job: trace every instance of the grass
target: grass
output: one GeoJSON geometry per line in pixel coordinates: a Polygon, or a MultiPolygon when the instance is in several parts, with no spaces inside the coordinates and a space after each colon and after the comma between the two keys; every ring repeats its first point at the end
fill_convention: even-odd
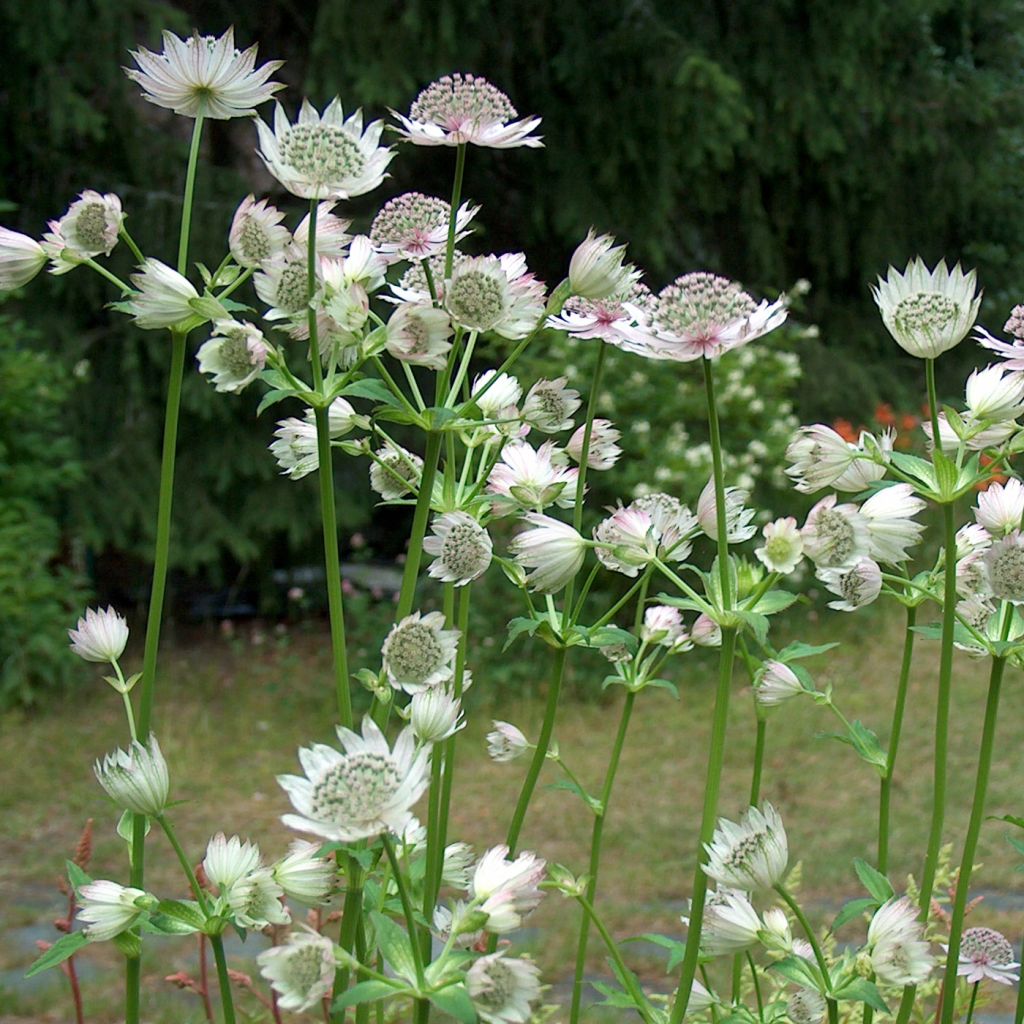
{"type": "MultiPolygon", "coordinates": [[[[333,720],[326,634],[300,630],[252,644],[243,631],[230,643],[203,637],[169,650],[158,682],[156,729],[173,773],[174,819],[188,851],[198,860],[211,832],[221,829],[257,839],[268,857],[280,856],[291,837],[278,820],[287,804],[274,775],[295,770],[295,748],[316,739],[331,742],[333,720]]],[[[92,778],[91,761],[125,739],[121,703],[97,678],[65,701],[33,715],[9,714],[0,719],[0,761],[5,767],[0,806],[5,824],[0,842],[0,1019],[67,1020],[67,1002],[58,971],[31,988],[15,983],[34,953],[18,936],[63,912],[54,884],[86,818],[95,818],[94,876],[125,879],[125,845],[114,832],[117,815],[92,778]]],[[[605,832],[605,852],[598,906],[612,932],[619,938],[654,930],[678,937],[695,858],[713,690],[714,659],[699,651],[676,661],[680,700],[656,689],[639,698],[605,832]]],[[[763,794],[780,808],[787,824],[792,862],[802,861],[802,894],[820,923],[846,898],[861,894],[849,861],[874,855],[878,778],[849,748],[817,735],[835,728],[827,713],[808,702],[779,709],[769,723],[763,794]]],[[[501,841],[525,770],[524,761],[501,765],[487,759],[484,738],[493,716],[511,720],[533,736],[539,727],[548,648],[521,643],[503,658],[491,637],[475,675],[469,726],[461,736],[451,835],[481,848],[501,841]]],[[[829,658],[807,663],[820,684],[832,683],[838,703],[850,718],[862,718],[886,742],[903,628],[899,614],[880,613],[842,620],[843,646],[829,658]]],[[[893,804],[892,877],[898,881],[921,866],[931,790],[931,743],[937,644],[919,639],[893,804]]],[[[577,690],[593,690],[591,699],[566,701],[555,733],[563,755],[587,786],[598,789],[623,697],[614,689],[596,692],[606,667],[582,651],[573,673],[577,690]]],[[[984,702],[987,664],[958,655],[953,703],[947,836],[956,856],[966,825],[984,702]]],[[[590,813],[569,793],[544,787],[530,810],[522,845],[579,871],[586,865],[590,813]]],[[[1019,672],[1009,670],[989,800],[989,814],[1024,813],[1020,784],[1024,759],[1017,730],[1024,708],[1019,672]]],[[[526,940],[552,982],[570,976],[578,918],[574,907],[550,894],[530,921],[526,940]]],[[[145,961],[145,982],[151,1022],[200,1020],[198,1001],[159,979],[178,969],[194,970],[194,946],[176,940],[145,961]]],[[[747,801],[754,730],[751,697],[737,672],[722,793],[722,813],[736,815],[747,801]]],[[[113,950],[93,947],[80,957],[89,1021],[118,1020],[119,963],[113,950]]],[[[1012,826],[991,821],[983,829],[977,890],[1021,891],[1018,857],[1004,838],[1012,826]]],[[[148,886],[163,896],[185,895],[170,852],[155,834],[150,841],[148,886]]],[[[975,910],[971,921],[1002,928],[1016,944],[1020,938],[1020,917],[990,903],[975,910]]],[[[809,611],[807,620],[789,620],[785,630],[810,641],[826,632],[809,611]]],[[[632,956],[645,978],[664,985],[663,967],[647,953],[632,956]]],[[[604,973],[602,951],[594,937],[589,971],[604,973]]],[[[241,995],[247,1013],[261,1010],[253,999],[241,995]]],[[[544,781],[557,781],[556,767],[549,764],[544,781]]],[[[367,640],[360,658],[373,662],[367,640]]]]}

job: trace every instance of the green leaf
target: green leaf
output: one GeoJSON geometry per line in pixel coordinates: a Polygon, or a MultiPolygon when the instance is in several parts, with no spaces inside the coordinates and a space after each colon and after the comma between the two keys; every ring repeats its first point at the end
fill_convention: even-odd
{"type": "Polygon", "coordinates": [[[858,877],[869,893],[881,904],[892,898],[895,894],[894,888],[886,877],[861,858],[856,858],[853,863],[858,877]]]}
{"type": "Polygon", "coordinates": [[[633,655],[638,648],[638,639],[631,633],[616,626],[587,627],[583,626],[577,626],[575,631],[582,639],[582,646],[598,649],[611,646],[624,645],[633,655]]]}
{"type": "Polygon", "coordinates": [[[367,377],[351,383],[342,390],[341,394],[347,397],[353,397],[364,398],[391,407],[404,409],[403,405],[380,379],[367,377]]]}
{"type": "Polygon", "coordinates": [[[819,734],[824,738],[832,738],[852,747],[864,761],[876,768],[880,775],[884,775],[887,764],[887,755],[882,749],[875,733],[858,720],[849,723],[849,728],[847,734],[835,733],[825,733],[819,734]]]}
{"type": "Polygon", "coordinates": [[[377,934],[377,943],[385,959],[402,978],[411,982],[416,978],[415,959],[411,951],[410,939],[405,930],[392,920],[377,911],[373,911],[370,916],[377,934]]]}
{"type": "Polygon", "coordinates": [[[650,687],[662,689],[668,691],[678,700],[679,696],[678,688],[675,684],[668,680],[660,678],[651,678],[645,680],[642,688],[646,688],[650,687]]]}
{"type": "Polygon", "coordinates": [[[175,920],[195,931],[204,931],[207,921],[206,916],[201,912],[197,904],[191,901],[187,902],[172,900],[161,900],[157,907],[157,912],[175,920]]]}
{"type": "Polygon", "coordinates": [[[127,958],[136,958],[141,956],[142,946],[139,938],[133,931],[125,931],[114,936],[111,940],[114,946],[127,958]]]}
{"type": "Polygon", "coordinates": [[[764,645],[767,643],[768,633],[770,623],[767,617],[757,612],[736,610],[732,614],[738,616],[751,631],[759,644],[764,645]]]}
{"type": "Polygon", "coordinates": [[[24,976],[28,978],[63,963],[89,942],[82,930],[64,935],[60,938],[34,962],[24,976]]]}
{"type": "Polygon", "coordinates": [[[777,972],[799,986],[823,993],[824,989],[823,979],[818,968],[801,957],[790,956],[769,966],[768,970],[777,972]]]}
{"type": "Polygon", "coordinates": [[[256,414],[258,416],[268,408],[284,400],[297,394],[293,389],[276,389],[267,392],[261,399],[257,407],[256,414]]]}
{"type": "Polygon", "coordinates": [[[707,611],[707,606],[690,598],[682,598],[662,592],[657,595],[657,602],[685,610],[703,612],[707,611]]]}
{"type": "Polygon", "coordinates": [[[841,1001],[852,1001],[865,1003],[878,1011],[888,1013],[889,1009],[875,984],[864,978],[855,978],[845,984],[833,993],[835,999],[841,1001]]]}
{"type": "Polygon", "coordinates": [[[341,1011],[348,1007],[368,1002],[372,1002],[399,993],[400,989],[387,983],[377,980],[367,980],[358,983],[347,990],[335,999],[332,1004],[332,1011],[336,1013],[341,1011]]]}
{"type": "Polygon", "coordinates": [[[599,807],[600,802],[585,791],[580,785],[569,779],[562,779],[548,785],[548,789],[570,792],[581,798],[588,807],[595,810],[599,807]]]}
{"type": "Polygon", "coordinates": [[[463,1024],[474,1024],[477,1020],[477,1011],[463,984],[455,984],[429,994],[429,1001],[443,1012],[448,1014],[463,1024]]]}
{"type": "Polygon", "coordinates": [[[798,599],[798,595],[782,590],[770,590],[761,596],[756,605],[749,609],[762,615],[771,615],[776,614],[788,608],[798,599]]]}
{"type": "Polygon", "coordinates": [[[861,917],[865,912],[873,910],[879,906],[880,901],[873,898],[868,897],[850,900],[843,906],[831,925],[831,930],[836,931],[851,920],[861,917]]]}
{"type": "Polygon", "coordinates": [[[140,918],[138,925],[143,932],[164,935],[180,935],[195,934],[197,929],[175,918],[157,913],[147,917],[140,918]]]}
{"type": "Polygon", "coordinates": [[[71,860],[67,860],[66,865],[67,875],[72,888],[77,891],[84,885],[89,883],[93,880],[84,870],[71,860]]]}
{"type": "Polygon", "coordinates": [[[509,621],[507,628],[508,632],[507,638],[502,650],[506,651],[516,639],[525,633],[532,637],[540,626],[544,624],[542,620],[525,617],[515,617],[509,621]]]}
{"type": "Polygon", "coordinates": [[[838,641],[820,645],[811,645],[799,642],[794,642],[780,651],[778,655],[778,660],[788,663],[794,660],[811,657],[831,650],[839,646],[838,641]]]}
{"type": "Polygon", "coordinates": [[[923,484],[928,488],[934,490],[936,486],[935,473],[931,463],[919,457],[900,452],[893,452],[890,457],[892,462],[899,470],[923,484]]]}
{"type": "Polygon", "coordinates": [[[666,973],[670,973],[681,964],[685,956],[686,944],[666,936],[655,933],[646,933],[624,941],[646,941],[665,949],[669,952],[669,956],[666,968],[666,973]]]}

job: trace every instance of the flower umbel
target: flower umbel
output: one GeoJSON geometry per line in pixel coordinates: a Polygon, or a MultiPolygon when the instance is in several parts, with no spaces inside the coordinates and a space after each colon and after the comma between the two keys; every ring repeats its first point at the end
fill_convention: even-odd
{"type": "Polygon", "coordinates": [[[325,936],[306,930],[289,934],[285,945],[273,947],[261,953],[257,958],[262,976],[267,979],[278,996],[278,1005],[285,1010],[299,1012],[313,1007],[331,992],[336,965],[333,942],[325,936]]]}
{"type": "Polygon", "coordinates": [[[765,803],[761,809],[750,807],[737,824],[721,818],[710,843],[704,846],[709,857],[703,871],[721,885],[746,891],[771,889],[784,879],[788,861],[788,848],[787,839],[781,818],[770,803],[765,803]]]}

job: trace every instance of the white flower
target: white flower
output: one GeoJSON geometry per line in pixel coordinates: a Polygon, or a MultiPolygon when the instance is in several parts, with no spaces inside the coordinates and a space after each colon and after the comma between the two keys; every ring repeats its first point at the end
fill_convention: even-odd
{"type": "Polygon", "coordinates": [[[559,314],[548,318],[547,325],[551,329],[563,331],[573,337],[581,339],[598,339],[645,356],[651,341],[651,333],[640,325],[653,300],[648,288],[638,281],[628,291],[599,300],[584,299],[577,296],[569,296],[559,314]]]}
{"type": "Polygon", "coordinates": [[[450,280],[444,283],[443,303],[455,323],[471,331],[491,331],[510,340],[519,340],[535,329],[544,311],[544,288],[527,270],[523,254],[506,254],[499,257],[492,255],[471,257],[458,262],[453,268],[450,280]]]}
{"type": "Polygon", "coordinates": [[[480,910],[489,916],[484,929],[495,934],[503,934],[518,928],[524,916],[537,906],[543,896],[538,886],[544,876],[546,862],[530,852],[522,852],[513,860],[508,860],[509,850],[506,845],[490,848],[477,862],[469,891],[472,899],[480,901],[480,910]]]}
{"type": "Polygon", "coordinates": [[[880,452],[885,452],[886,439],[891,450],[891,438],[885,434],[881,442],[867,434],[862,434],[858,446],[849,443],[831,428],[822,424],[801,427],[787,449],[786,458],[792,463],[785,472],[795,480],[794,486],[798,491],[809,493],[831,486],[839,490],[854,492],[862,490],[871,482],[884,477],[885,467],[866,457],[867,445],[880,452]]]}
{"type": "Polygon", "coordinates": [[[227,891],[226,896],[231,916],[238,927],[260,931],[272,924],[277,925],[288,924],[291,920],[289,912],[282,902],[283,889],[275,880],[269,869],[259,868],[239,880],[227,891]]]}
{"type": "Polygon", "coordinates": [[[1024,536],[1020,530],[1016,530],[991,545],[982,556],[989,593],[997,599],[1008,601],[1013,604],[1024,604],[1024,536]]]}
{"type": "Polygon", "coordinates": [[[242,878],[257,870],[260,863],[260,852],[257,845],[247,841],[243,842],[236,834],[229,841],[222,831],[210,839],[202,865],[203,871],[209,881],[217,885],[223,894],[242,878]]]}
{"type": "Polygon", "coordinates": [[[721,1002],[719,998],[711,992],[698,980],[694,979],[686,1011],[687,1016],[698,1014],[721,1002]]]}
{"type": "MultiPolygon", "coordinates": [[[[611,469],[623,453],[617,442],[621,439],[621,434],[608,419],[594,418],[592,425],[587,460],[588,468],[601,471],[611,469]]],[[[582,424],[571,436],[566,446],[566,450],[572,459],[578,463],[582,461],[586,424],[582,424]]]]}
{"type": "Polygon", "coordinates": [[[762,707],[772,707],[777,706],[796,696],[806,692],[805,688],[790,667],[781,661],[771,660],[764,663],[754,682],[753,690],[756,703],[762,707]]]}
{"type": "Polygon", "coordinates": [[[460,700],[449,694],[441,686],[413,693],[410,705],[410,722],[416,736],[422,743],[439,743],[447,739],[465,726],[460,700]]]}
{"type": "MultiPolygon", "coordinates": [[[[299,314],[305,314],[311,301],[316,301],[316,294],[310,299],[308,264],[306,254],[296,246],[290,245],[283,250],[263,261],[253,280],[258,297],[270,307],[264,317],[269,320],[292,320],[299,314]]],[[[314,293],[318,292],[323,283],[323,260],[318,260],[314,267],[314,293]]],[[[292,331],[297,337],[301,327],[296,324],[292,331]]]]}
{"type": "Polygon", "coordinates": [[[499,762],[510,762],[524,755],[532,746],[522,732],[511,723],[496,720],[492,722],[495,730],[487,734],[488,753],[492,760],[499,762]]]}
{"type": "Polygon", "coordinates": [[[229,250],[236,263],[244,268],[255,268],[283,253],[291,240],[290,232],[281,223],[285,215],[265,200],[256,201],[251,193],[240,204],[233,218],[229,233],[229,250]]]}
{"type": "Polygon", "coordinates": [[[750,807],[737,824],[724,818],[719,820],[710,844],[704,844],[709,857],[703,871],[723,886],[745,890],[768,890],[783,881],[788,861],[788,845],[785,830],[781,818],[770,803],[764,803],[761,809],[750,807]]]}
{"type": "Polygon", "coordinates": [[[899,345],[913,357],[933,359],[960,343],[974,324],[982,297],[976,293],[975,271],[963,274],[959,263],[950,272],[943,259],[931,272],[919,258],[914,258],[902,274],[890,266],[886,279],[878,278],[878,286],[871,289],[886,327],[899,345]]]}
{"type": "Polygon", "coordinates": [[[1014,960],[1014,951],[1010,943],[1000,932],[984,927],[975,927],[963,931],[959,952],[957,975],[966,977],[968,983],[978,983],[987,977],[1000,984],[1011,985],[1019,980],[1021,964],[1014,960]]]}
{"type": "Polygon", "coordinates": [[[540,998],[541,990],[538,968],[530,961],[520,958],[506,958],[502,951],[481,957],[472,964],[466,975],[466,988],[480,1019],[488,1024],[527,1024],[531,1021],[533,1004],[540,998]]]}
{"type": "Polygon", "coordinates": [[[447,311],[428,305],[413,303],[401,303],[395,310],[387,323],[385,344],[389,354],[401,361],[435,370],[444,370],[451,347],[452,326],[447,311]]]}
{"type": "MultiPolygon", "coordinates": [[[[446,253],[451,210],[450,203],[415,191],[395,197],[388,201],[376,216],[371,226],[370,237],[375,247],[392,262],[399,260],[420,261],[446,253]]],[[[468,225],[480,209],[465,203],[458,208],[455,220],[455,242],[462,240],[468,233],[468,225]]]]}
{"type": "Polygon", "coordinates": [[[883,563],[898,564],[908,559],[907,547],[918,542],[925,528],[911,518],[926,508],[926,502],[915,495],[910,485],[901,483],[879,490],[865,501],[860,508],[860,513],[867,521],[869,556],[883,563]]]}
{"type": "Polygon", "coordinates": [[[1005,366],[994,365],[972,371],[966,383],[966,406],[972,418],[979,421],[1002,422],[1015,419],[1024,413],[1024,377],[1021,373],[1007,370],[1005,366]]]}
{"type": "Polygon", "coordinates": [[[504,411],[517,405],[522,395],[522,389],[516,377],[503,373],[499,374],[493,369],[480,374],[473,382],[471,395],[485,419],[503,418],[504,411]]]}
{"type": "Polygon", "coordinates": [[[364,131],[362,112],[358,110],[345,120],[340,99],[335,98],[320,116],[308,100],[304,100],[296,124],[291,124],[280,104],[276,104],[273,130],[261,120],[257,121],[261,156],[271,174],[292,194],[307,199],[346,199],[366,193],[380,185],[394,153],[392,149],[378,146],[383,128],[381,120],[371,123],[364,131]]]}
{"type": "Polygon", "coordinates": [[[665,605],[659,605],[646,608],[641,636],[647,642],[661,645],[672,649],[689,639],[683,623],[681,611],[677,608],[665,605]]]}
{"type": "Polygon", "coordinates": [[[411,106],[408,117],[391,111],[400,124],[399,133],[411,143],[428,146],[472,144],[487,148],[534,147],[542,146],[541,138],[529,135],[540,123],[540,117],[518,118],[517,112],[506,95],[481,77],[470,74],[456,74],[444,76],[421,91],[411,106]]]}
{"type": "Polygon", "coordinates": [[[878,563],[870,558],[862,557],[852,564],[839,568],[819,568],[816,573],[817,578],[823,583],[830,592],[838,596],[841,600],[829,602],[829,607],[835,610],[851,612],[873,602],[880,594],[882,583],[882,574],[878,563]]]}
{"type": "Polygon", "coordinates": [[[824,998],[816,991],[809,989],[800,989],[788,997],[786,1008],[786,1014],[794,1024],[821,1024],[826,1012],[826,1003],[824,998]]]}
{"type": "MultiPolygon", "coordinates": [[[[744,507],[750,492],[738,487],[726,487],[724,493],[726,508],[726,530],[729,543],[740,543],[753,537],[757,531],[757,526],[752,522],[756,510],[744,507]]],[[[697,519],[705,534],[713,540],[718,540],[717,507],[714,480],[710,479],[698,499],[697,512],[697,519]]]]}
{"type": "Polygon", "coordinates": [[[128,641],[129,631],[126,619],[114,610],[111,605],[104,609],[87,609],[84,617],[78,619],[77,628],[68,630],[71,650],[84,660],[112,664],[120,658],[128,641]]]}
{"type": "Polygon", "coordinates": [[[703,954],[711,957],[738,952],[757,944],[763,927],[761,921],[745,893],[727,888],[708,893],[704,911],[700,937],[700,949],[703,954]]]}
{"type": "Polygon", "coordinates": [[[416,611],[393,626],[382,647],[382,661],[392,686],[411,694],[445,683],[454,676],[454,662],[458,646],[459,630],[444,630],[445,615],[436,611],[423,615],[416,611]]]}
{"type": "Polygon", "coordinates": [[[0,292],[11,291],[25,286],[37,276],[47,259],[47,254],[43,247],[33,238],[0,226],[0,292]]]}
{"type": "Polygon", "coordinates": [[[834,494],[821,499],[810,511],[802,531],[805,553],[820,567],[844,567],[867,555],[869,542],[867,522],[854,503],[838,504],[834,494]]]}
{"type": "Polygon", "coordinates": [[[199,298],[198,292],[186,278],[162,262],[151,258],[144,262],[140,273],[131,275],[131,280],[137,291],[123,304],[138,326],[145,329],[158,329],[179,327],[189,321],[199,319],[190,305],[191,301],[199,298]]]}
{"type": "Polygon", "coordinates": [[[162,814],[167,802],[169,787],[168,769],[155,736],[151,735],[145,745],[134,739],[127,750],[117,749],[94,764],[94,772],[100,784],[107,793],[122,809],[156,818],[162,814]]]}
{"type": "Polygon", "coordinates": [[[974,511],[976,522],[993,537],[999,537],[1021,528],[1024,523],[1024,484],[1016,478],[1011,478],[1004,484],[995,482],[979,494],[977,507],[974,511]]]}
{"type": "Polygon", "coordinates": [[[534,570],[527,576],[526,581],[531,590],[552,593],[559,591],[579,572],[584,560],[588,543],[573,527],[543,514],[529,513],[524,517],[530,528],[519,534],[512,541],[510,547],[521,568],[534,570]]]}
{"type": "Polygon", "coordinates": [[[762,936],[762,941],[768,948],[788,952],[792,950],[793,944],[791,928],[786,913],[779,907],[771,907],[764,912],[763,917],[764,930],[762,936]]]}
{"type": "Polygon", "coordinates": [[[455,511],[446,513],[435,519],[431,526],[433,535],[424,539],[422,549],[435,558],[429,568],[429,576],[442,581],[462,586],[482,576],[490,564],[492,556],[492,542],[486,529],[466,512],[455,511]]]}
{"type": "Polygon", "coordinates": [[[307,929],[301,932],[292,932],[287,936],[285,945],[273,947],[262,952],[257,958],[261,974],[269,982],[278,996],[278,1005],[285,1010],[299,1012],[315,1006],[330,994],[333,986],[336,964],[333,943],[327,937],[307,929]]]}
{"type": "MultiPolygon", "coordinates": [[[[314,411],[308,408],[302,420],[294,417],[279,421],[275,435],[276,439],[269,447],[277,460],[282,472],[295,481],[318,469],[319,463],[317,432],[314,411]]],[[[328,410],[328,431],[330,439],[337,439],[350,431],[356,426],[365,426],[365,419],[357,415],[349,402],[340,397],[333,401],[328,410]]]]}
{"type": "Polygon", "coordinates": [[[271,870],[274,880],[288,897],[308,906],[319,906],[329,899],[336,880],[336,868],[332,861],[318,854],[321,844],[296,839],[290,846],[288,855],[272,866],[271,870]]]}
{"type": "Polygon", "coordinates": [[[755,556],[772,572],[786,575],[794,571],[803,558],[803,539],[795,517],[784,517],[767,524],[761,529],[765,542],[762,547],[755,549],[755,556]]]}
{"type": "Polygon", "coordinates": [[[381,731],[367,714],[363,719],[362,736],[339,726],[337,732],[345,753],[322,744],[300,749],[298,754],[306,777],[283,775],[277,779],[299,814],[285,814],[281,820],[289,827],[337,841],[348,842],[376,836],[387,830],[400,833],[411,818],[410,809],[426,789],[429,779],[429,748],[418,750],[411,729],[404,729],[391,750],[381,731]]]}
{"type": "Polygon", "coordinates": [[[717,647],[721,645],[722,635],[720,626],[706,613],[702,613],[695,621],[690,631],[690,637],[695,645],[707,647],[717,647]]]}
{"type": "Polygon", "coordinates": [[[564,464],[564,455],[552,441],[544,442],[537,450],[525,441],[515,441],[503,447],[501,459],[492,469],[487,484],[487,492],[493,496],[493,507],[496,515],[505,515],[520,509],[535,509],[555,504],[563,508],[570,508],[575,502],[578,485],[579,471],[564,464]]]}
{"type": "Polygon", "coordinates": [[[1003,329],[1013,336],[1013,342],[1006,342],[996,338],[983,328],[977,326],[975,339],[983,347],[997,353],[1004,361],[1004,365],[1008,370],[1020,371],[1024,370],[1024,332],[1021,327],[1024,322],[1024,307],[1019,305],[1014,307],[1003,329]]]}
{"type": "MultiPolygon", "coordinates": [[[[338,203],[332,199],[317,204],[315,249],[318,256],[337,258],[344,257],[349,243],[354,241],[347,230],[351,225],[351,221],[340,218],[332,213],[338,203]]],[[[294,246],[308,257],[308,249],[310,222],[310,216],[308,212],[300,222],[293,235],[294,246]]]]}
{"type": "Polygon", "coordinates": [[[261,331],[251,323],[231,320],[222,320],[215,323],[213,335],[198,349],[197,356],[200,372],[212,374],[212,382],[218,392],[238,393],[256,378],[265,366],[267,355],[271,350],[261,331]]]}
{"type": "MultiPolygon", "coordinates": [[[[982,524],[975,523],[963,526],[956,532],[956,556],[958,560],[987,549],[992,544],[992,537],[987,527],[982,524]]],[[[991,485],[988,491],[979,494],[979,510],[975,510],[976,519],[981,506],[981,498],[986,494],[991,494],[993,489],[991,485]]],[[[1021,511],[1024,515],[1024,491],[1021,493],[1021,511]]],[[[1001,502],[1003,495],[997,497],[993,495],[993,502],[1001,502]]],[[[1011,498],[1015,505],[1017,498],[1007,493],[1006,497],[1011,498]]],[[[998,514],[1002,519],[1002,511],[998,514]]],[[[995,515],[995,508],[991,509],[995,515]]]]}
{"type": "Polygon", "coordinates": [[[631,505],[614,510],[611,516],[600,522],[594,531],[597,556],[606,568],[634,578],[640,569],[655,559],[680,562],[684,561],[692,549],[690,538],[694,532],[695,520],[687,509],[669,496],[658,494],[636,499],[631,505]],[[675,510],[663,500],[675,501],[675,510]]]}
{"type": "Polygon", "coordinates": [[[93,190],[85,190],[70,206],[67,212],[57,221],[50,222],[51,233],[46,240],[57,249],[51,272],[58,274],[64,273],[73,268],[77,262],[102,254],[109,255],[117,243],[124,217],[120,199],[114,194],[101,194],[93,190]]]}
{"type": "Polygon", "coordinates": [[[394,501],[410,493],[414,485],[418,487],[422,475],[423,461],[420,457],[399,446],[389,444],[376,452],[377,461],[372,462],[369,473],[370,487],[386,501],[394,501]]]}
{"type": "Polygon", "coordinates": [[[126,75],[140,85],[146,100],[184,116],[194,118],[198,116],[222,120],[255,114],[255,108],[270,99],[283,84],[267,81],[284,61],[271,61],[255,69],[257,45],[239,53],[234,44],[233,28],[229,28],[219,39],[196,34],[184,41],[166,30],[163,34],[164,50],[158,54],[141,47],[131,53],[139,70],[124,68],[126,75]]]}
{"type": "Polygon", "coordinates": [[[442,873],[442,883],[450,887],[465,890],[469,888],[475,861],[475,857],[472,847],[463,842],[447,845],[444,851],[442,873]]]}
{"type": "Polygon", "coordinates": [[[570,261],[568,277],[572,294],[586,299],[595,300],[605,299],[631,289],[640,276],[633,266],[623,263],[626,245],[615,246],[613,237],[607,235],[595,236],[592,228],[583,242],[576,248],[570,261]]]}
{"type": "Polygon", "coordinates": [[[934,966],[922,925],[917,919],[917,910],[907,896],[890,899],[877,910],[868,926],[867,945],[872,968],[883,983],[902,986],[919,984],[927,978],[934,966]]]}
{"type": "Polygon", "coordinates": [[[561,377],[554,380],[538,380],[530,389],[525,398],[521,413],[522,419],[535,429],[545,433],[556,433],[573,428],[572,416],[581,404],[579,393],[567,387],[567,377],[561,377]]]}
{"type": "Polygon", "coordinates": [[[152,900],[145,891],[135,888],[128,888],[108,880],[97,880],[82,886],[77,890],[79,905],[77,919],[85,924],[83,932],[87,939],[94,942],[110,940],[133,926],[142,911],[136,901],[146,898],[152,900]]]}
{"type": "Polygon", "coordinates": [[[647,331],[640,335],[641,342],[627,336],[622,347],[646,357],[660,360],[689,361],[703,357],[712,358],[732,349],[747,344],[780,326],[787,318],[787,309],[782,298],[771,304],[764,300],[759,304],[734,281],[705,272],[682,275],[659,293],[650,313],[647,331]]]}

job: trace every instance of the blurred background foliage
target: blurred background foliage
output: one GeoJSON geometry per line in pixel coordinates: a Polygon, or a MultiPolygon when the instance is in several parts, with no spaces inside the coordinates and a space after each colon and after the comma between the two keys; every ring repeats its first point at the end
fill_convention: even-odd
{"type": "MultiPolygon", "coordinates": [[[[709,269],[738,279],[759,296],[797,289],[799,326],[729,362],[731,456],[768,506],[780,495],[771,471],[797,418],[870,423],[880,401],[913,414],[920,404],[919,364],[903,356],[881,328],[867,285],[890,263],[945,257],[976,267],[987,294],[982,319],[997,332],[1021,293],[1022,257],[1017,234],[1024,220],[1024,4],[1015,0],[851,0],[843,5],[743,0],[526,0],[514,5],[468,0],[352,2],[166,3],[149,0],[0,0],[7,47],[0,93],[0,194],[4,224],[37,237],[86,186],[120,194],[142,249],[162,257],[173,251],[190,123],[144,103],[120,70],[137,44],[160,49],[159,30],[219,32],[233,23],[240,46],[259,41],[262,58],[285,58],[286,105],[307,93],[319,107],[334,95],[376,117],[407,106],[422,86],[452,69],[480,73],[508,92],[521,112],[542,114],[545,150],[472,151],[465,194],[484,205],[473,244],[479,252],[525,248],[531,267],[552,284],[561,278],[573,247],[591,225],[624,240],[654,289],[689,269],[709,269]]],[[[146,597],[168,345],[162,332],[140,332],[102,308],[111,297],[104,282],[83,271],[41,281],[6,305],[0,332],[1,553],[12,550],[51,581],[53,601],[70,598],[64,565],[86,571],[101,597],[126,605],[146,597]],[[19,501],[41,502],[39,515],[10,518],[19,501]],[[29,520],[41,534],[32,547],[19,532],[29,520]],[[14,452],[10,442],[27,430],[32,440],[14,452]],[[22,500],[18,480],[33,482],[22,500]]],[[[277,600],[269,570],[320,560],[314,480],[283,484],[267,451],[274,420],[253,420],[258,395],[221,396],[194,373],[185,383],[173,552],[179,602],[193,589],[249,590],[264,611],[277,600]]],[[[685,368],[615,355],[602,413],[618,421],[629,457],[603,484],[608,501],[656,485],[693,502],[707,472],[699,393],[685,368]]],[[[255,157],[253,126],[238,120],[208,124],[197,196],[193,259],[218,264],[234,206],[250,190],[293,209],[255,157]]],[[[342,541],[360,533],[364,552],[395,556],[395,512],[373,512],[363,464],[338,460],[342,541]]],[[[452,168],[450,151],[403,147],[385,187],[345,209],[360,230],[387,197],[412,188],[446,196],[452,168]]],[[[522,374],[580,372],[574,383],[583,390],[594,351],[553,337],[536,346],[522,374]]],[[[955,394],[977,351],[965,345],[940,365],[948,394],[955,394]]],[[[16,664],[29,638],[15,642],[0,630],[0,663],[16,664]]],[[[127,252],[112,257],[116,273],[130,273],[127,252]]],[[[13,592],[0,580],[0,622],[13,592]]]]}

